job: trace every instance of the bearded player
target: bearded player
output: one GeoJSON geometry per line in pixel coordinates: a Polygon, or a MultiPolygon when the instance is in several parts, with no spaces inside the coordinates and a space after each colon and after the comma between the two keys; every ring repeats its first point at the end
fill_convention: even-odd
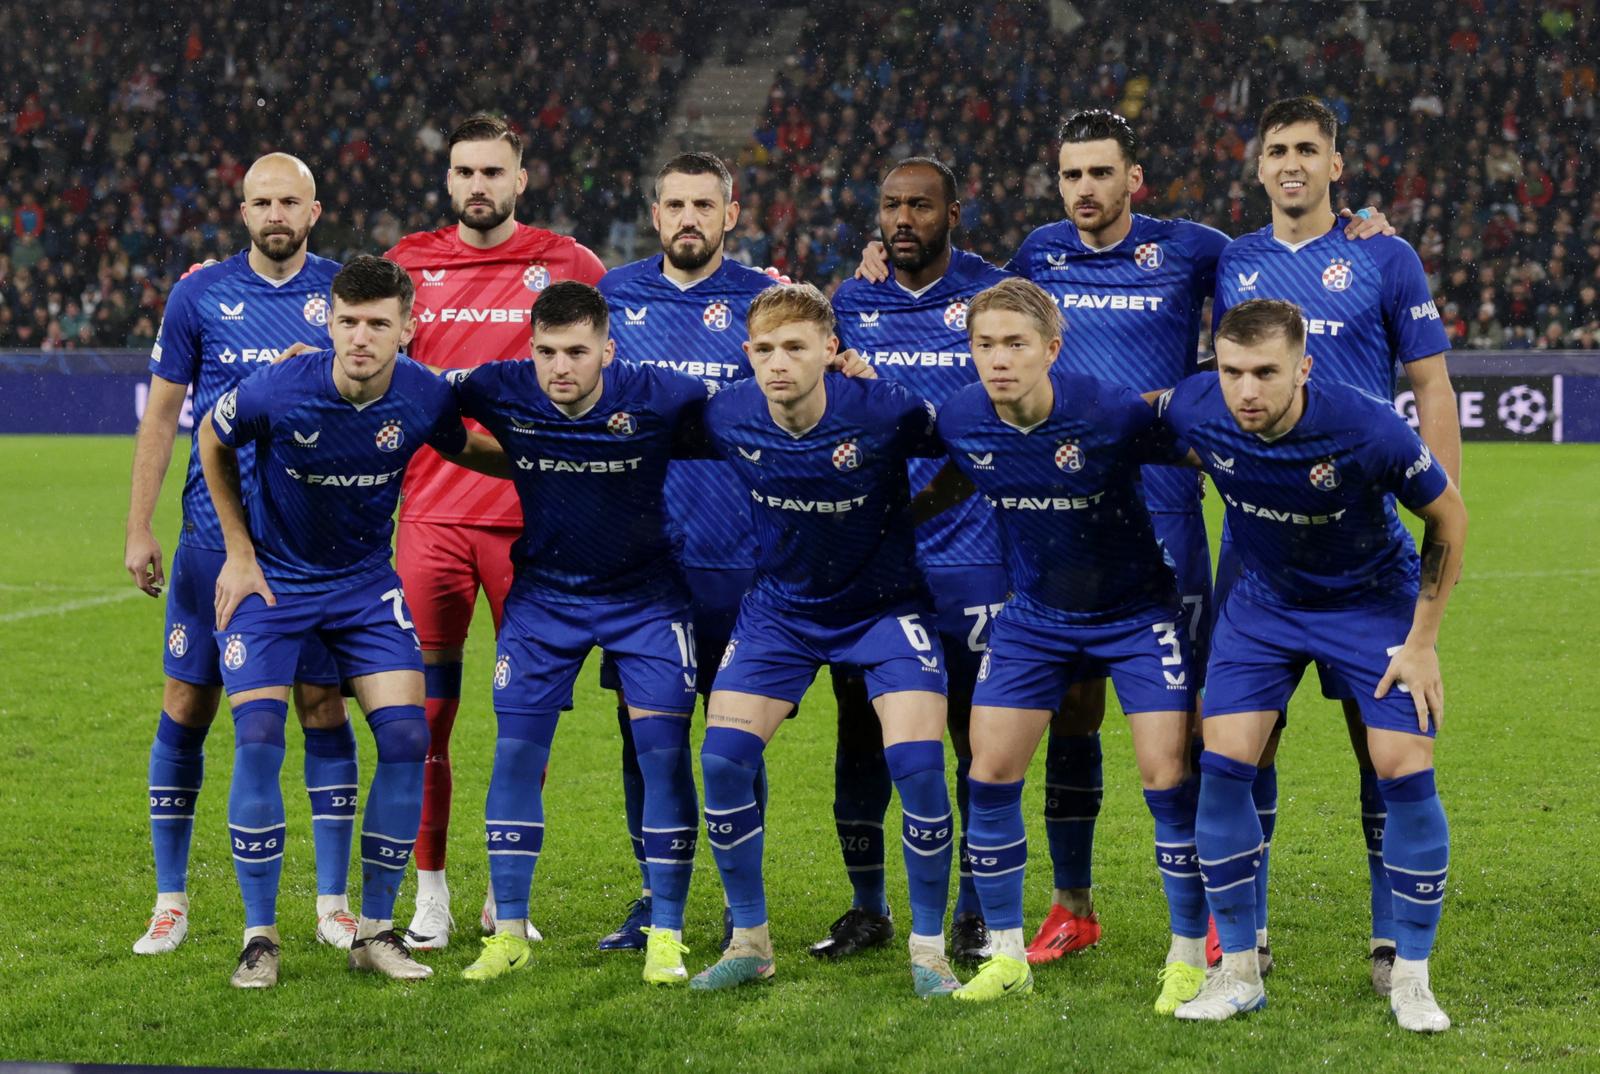
{"type": "MultiPolygon", "coordinates": [[[[387,255],[407,269],[416,287],[417,330],[408,354],[435,368],[464,368],[490,361],[528,357],[531,337],[530,309],[539,292],[558,279],[597,284],[605,270],[597,256],[571,238],[515,221],[513,209],[527,182],[520,136],[499,118],[479,113],[467,119],[450,134],[447,186],[456,225],[404,237],[387,255]]],[[[459,703],[463,651],[479,589],[487,595],[497,630],[512,577],[510,549],[522,528],[522,514],[511,482],[451,468],[429,448],[415,456],[406,473],[397,537],[397,563],[422,647],[426,681],[425,711],[432,743],[425,766],[423,814],[415,853],[418,881],[416,911],[409,927],[414,947],[433,949],[446,947],[453,927],[445,867],[452,784],[448,743],[459,703]]],[[[482,920],[493,921],[492,907],[486,903],[482,920]]]]}

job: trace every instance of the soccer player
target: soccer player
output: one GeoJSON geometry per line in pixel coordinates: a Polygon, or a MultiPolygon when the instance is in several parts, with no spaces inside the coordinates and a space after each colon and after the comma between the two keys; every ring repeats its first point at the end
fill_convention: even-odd
{"type": "Polygon", "coordinates": [[[948,790],[944,781],[945,668],[925,586],[916,566],[906,464],[909,457],[935,452],[931,407],[897,384],[822,376],[837,347],[832,306],[813,286],[793,285],[766,289],[749,306],[746,352],[756,375],[719,392],[707,403],[705,425],[711,444],[733,466],[756,506],[757,565],[754,585],[742,604],[710,698],[702,758],[707,832],[731,908],[734,930],[724,957],[690,982],[695,989],[721,989],[772,976],[774,965],[762,876],[763,826],[755,795],[756,772],[767,742],[801,699],[821,664],[861,667],[884,731],[885,757],[902,802],[904,846],[912,909],[910,948],[914,986],[920,996],[947,994],[959,985],[945,958],[943,928],[953,839],[948,790]]]}
{"type": "MultiPolygon", "coordinates": [[[[1331,209],[1331,187],[1343,170],[1336,148],[1336,115],[1312,97],[1273,102],[1262,114],[1258,174],[1272,204],[1272,225],[1231,242],[1219,259],[1213,316],[1218,322],[1230,308],[1255,297],[1293,300],[1305,313],[1319,380],[1344,383],[1385,399],[1391,399],[1398,367],[1403,364],[1415,392],[1422,439],[1447,474],[1459,481],[1461,460],[1459,417],[1444,355],[1449,346],[1419,257],[1403,239],[1381,235],[1366,242],[1352,242],[1331,209]]],[[[1383,858],[1384,804],[1366,747],[1368,738],[1354,687],[1340,681],[1331,667],[1317,665],[1324,695],[1342,702],[1351,742],[1359,762],[1361,826],[1367,843],[1371,901],[1370,977],[1375,992],[1386,995],[1396,950],[1394,915],[1383,858]]],[[[1282,726],[1275,730],[1260,761],[1255,794],[1267,842],[1257,892],[1258,944],[1267,959],[1266,877],[1277,804],[1275,756],[1282,726]]],[[[1218,572],[1219,603],[1237,575],[1237,560],[1226,532],[1218,572]]]]}
{"type": "MultiPolygon", "coordinates": [[[[694,151],[670,158],[657,174],[651,213],[661,244],[661,254],[608,271],[598,286],[607,303],[617,357],[627,362],[659,365],[722,384],[751,375],[744,353],[745,317],[750,300],[775,282],[771,276],[724,257],[723,239],[738,221],[739,205],[733,198],[733,179],[721,159],[694,151]]],[[[666,473],[666,505],[691,601],[698,693],[708,697],[718,659],[726,647],[741,598],[750,586],[755,560],[749,498],[726,462],[708,459],[673,460],[666,473]]],[[[643,887],[619,928],[599,941],[601,951],[645,948],[652,907],[643,827],[644,779],[633,744],[628,703],[619,693],[618,718],[623,731],[622,764],[627,823],[643,887]]],[[[602,684],[617,688],[612,660],[602,663],[602,684]]]]}
{"type": "MultiPolygon", "coordinates": [[[[593,253],[570,238],[514,220],[515,201],[527,184],[520,136],[499,118],[478,113],[450,133],[447,187],[456,225],[403,238],[387,255],[408,270],[416,287],[417,329],[407,353],[434,368],[466,368],[491,360],[522,358],[529,353],[531,300],[553,281],[569,279],[596,284],[605,270],[593,253]]],[[[432,744],[425,770],[423,818],[416,850],[418,885],[416,908],[408,930],[421,949],[445,948],[453,928],[445,870],[451,791],[449,741],[459,705],[462,652],[480,588],[487,597],[497,628],[512,578],[510,548],[521,532],[522,516],[511,483],[446,467],[432,451],[423,450],[405,476],[397,542],[397,568],[408,589],[422,646],[427,684],[426,710],[432,744]]],[[[492,900],[487,899],[481,919],[486,931],[492,931],[492,900]]]]}
{"type": "Polygon", "coordinates": [[[473,465],[505,464],[498,446],[478,432],[469,441],[448,384],[398,353],[413,332],[411,282],[400,265],[366,255],[354,259],[333,278],[329,329],[334,348],[268,367],[225,393],[198,424],[201,462],[228,553],[215,582],[215,633],[235,728],[235,758],[229,808],[231,843],[246,914],[244,946],[231,982],[237,988],[265,988],[277,984],[280,955],[275,906],[286,831],[279,776],[284,754],[283,724],[300,651],[309,637],[320,639],[365,711],[376,741],[377,761],[362,820],[363,906],[348,965],[402,979],[427,978],[432,970],[415,962],[391,923],[392,907],[416,836],[428,733],[422,710],[423,679],[420,653],[399,580],[390,566],[390,524],[407,460],[426,443],[473,465]],[[242,498],[239,451],[253,445],[256,475],[247,511],[242,498]]]}
{"type": "Polygon", "coordinates": [[[1264,836],[1251,791],[1264,747],[1308,662],[1329,666],[1357,698],[1386,811],[1383,856],[1394,904],[1396,956],[1389,1001],[1402,1029],[1441,1032],[1451,1024],[1431,993],[1427,963],[1439,923],[1448,866],[1448,830],[1433,773],[1433,740],[1444,718],[1437,642],[1445,606],[1461,566],[1468,519],[1460,494],[1433,454],[1386,400],[1313,372],[1302,309],[1287,301],[1251,299],[1228,310],[1216,331],[1218,376],[1191,377],[1158,399],[1158,414],[1196,453],[1222,496],[1241,575],[1219,612],[1204,702],[1202,777],[1196,834],[1201,873],[1224,953],[1197,997],[1175,1012],[1181,1020],[1220,1020],[1265,1006],[1255,935],[1256,883],[1264,836]],[[1396,499],[1425,523],[1421,557],[1392,505],[1396,499]]]}
{"type": "Polygon", "coordinates": [[[1196,781],[1187,778],[1193,665],[1174,576],[1162,557],[1139,488],[1140,464],[1181,461],[1188,453],[1158,426],[1149,406],[1132,390],[1058,368],[1062,322],[1053,298],[1028,280],[1009,279],[975,296],[966,311],[972,354],[983,381],[953,395],[939,412],[938,431],[968,492],[975,487],[993,507],[1003,533],[1011,595],[995,619],[973,697],[970,850],[973,872],[993,938],[994,955],[955,996],[958,1000],[989,1001],[1027,993],[1033,984],[1024,944],[1022,902],[1027,850],[1021,800],[1025,773],[1058,701],[1073,682],[1111,675],[1130,725],[1146,801],[1155,821],[1156,861],[1168,899],[1171,938],[1155,1010],[1166,1015],[1197,994],[1205,975],[1206,910],[1194,849],[1196,781]]]}
{"type": "MultiPolygon", "coordinates": [[[[879,192],[878,224],[890,263],[889,278],[876,284],[859,278],[844,282],[832,298],[841,346],[855,350],[885,378],[903,382],[910,390],[938,406],[958,390],[977,381],[968,349],[966,311],[972,296],[1007,276],[978,256],[952,247],[951,234],[961,214],[954,176],[944,164],[927,156],[903,159],[885,175],[879,192]]],[[[973,686],[993,615],[1005,600],[1007,587],[991,510],[981,498],[973,498],[917,528],[917,554],[933,598],[934,622],[947,661],[949,730],[957,761],[957,797],[964,830],[968,820],[967,773],[972,758],[967,729],[973,686]]],[[[854,897],[851,907],[810,951],[834,959],[886,942],[894,935],[885,893],[883,823],[892,790],[878,724],[860,673],[836,667],[833,680],[839,719],[834,808],[837,831],[854,897]]],[[[951,929],[951,955],[958,961],[976,961],[987,955],[988,939],[962,837],[960,880],[951,929]]],[[[940,467],[934,459],[912,459],[910,477],[913,489],[924,487],[940,467]]]]}
{"type": "MultiPolygon", "coordinates": [[[[276,152],[259,158],[244,175],[241,213],[251,242],[248,249],[186,277],[173,288],[150,363],[150,390],[135,446],[124,563],[141,590],[158,597],[167,580],[151,522],[188,392],[193,389],[192,413],[204,414],[221,395],[297,341],[308,338],[327,346],[327,290],[338,264],[308,253],[308,236],[320,213],[313,176],[302,160],[276,152]]],[[[217,711],[223,681],[213,636],[213,591],[225,554],[223,536],[202,475],[195,422],[183,495],[183,522],[167,593],[162,710],[149,759],[150,826],[157,876],[157,901],[145,933],[134,945],[135,954],[161,954],[177,948],[188,932],[187,872],[196,804],[203,780],[205,740],[217,711]]],[[[356,802],[357,749],[340,694],[337,670],[327,652],[313,640],[303,647],[295,677],[295,707],[305,734],[305,779],[311,801],[318,890],[317,940],[348,949],[356,931],[346,895],[356,802]]],[[[253,450],[240,451],[241,480],[254,488],[253,450]]]]}
{"type": "Polygon", "coordinates": [[[697,841],[698,812],[690,749],[690,719],[695,703],[697,652],[694,620],[667,526],[664,487],[673,446],[686,428],[696,428],[708,393],[708,382],[655,365],[614,362],[605,298],[593,287],[567,280],[549,285],[532,306],[532,361],[493,363],[451,374],[465,414],[489,428],[511,457],[526,525],[514,549],[515,578],[505,609],[493,682],[498,735],[486,809],[487,846],[496,911],[495,932],[464,976],[471,980],[493,979],[528,965],[527,904],[544,833],[542,778],[560,713],[572,705],[574,682],[591,647],[602,646],[610,656],[629,705],[628,733],[643,776],[641,823],[650,900],[644,980],[667,985],[687,982],[682,937],[684,911],[697,841]]]}

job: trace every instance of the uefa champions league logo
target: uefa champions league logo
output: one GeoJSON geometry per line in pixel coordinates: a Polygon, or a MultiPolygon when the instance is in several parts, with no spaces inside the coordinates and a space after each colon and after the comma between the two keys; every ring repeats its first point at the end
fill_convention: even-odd
{"type": "Polygon", "coordinates": [[[309,295],[303,309],[303,317],[309,323],[316,326],[323,326],[327,325],[329,305],[326,299],[320,295],[309,295]]]}
{"type": "Polygon", "coordinates": [[[738,639],[731,639],[727,645],[720,660],[718,670],[725,670],[730,664],[734,657],[738,639]]]}
{"type": "Polygon", "coordinates": [[[548,268],[541,264],[536,263],[528,265],[523,274],[523,284],[529,291],[539,292],[547,288],[550,283],[550,274],[548,268]]]}
{"type": "Polygon", "coordinates": [[[510,660],[508,654],[501,653],[495,666],[493,685],[496,690],[503,689],[509,684],[510,676],[510,660]]]}
{"type": "Polygon", "coordinates": [[[616,437],[623,438],[633,435],[637,427],[636,422],[632,415],[626,412],[619,412],[614,414],[607,420],[606,427],[609,432],[616,437]]]}
{"type": "Polygon", "coordinates": [[[228,670],[237,671],[243,666],[247,659],[247,649],[241,634],[232,634],[227,637],[222,656],[223,664],[228,670]]]}
{"type": "Polygon", "coordinates": [[[966,331],[967,305],[965,301],[958,300],[949,304],[944,311],[943,319],[946,327],[956,331],[966,331]]]}
{"type": "Polygon", "coordinates": [[[730,307],[726,303],[719,301],[711,301],[704,309],[702,320],[706,328],[718,332],[725,331],[731,324],[732,319],[730,307]]]}
{"type": "Polygon", "coordinates": [[[1312,467],[1309,474],[1310,481],[1313,486],[1324,491],[1332,491],[1338,488],[1341,483],[1341,479],[1331,456],[1317,461],[1312,467]]]}
{"type": "Polygon", "coordinates": [[[988,678],[990,673],[992,650],[986,649],[981,659],[976,679],[977,682],[985,682],[988,678]]]}
{"type": "Polygon", "coordinates": [[[1064,471],[1073,472],[1081,470],[1084,464],[1084,453],[1078,442],[1073,440],[1068,440],[1061,443],[1056,450],[1054,457],[1055,464],[1064,471]]]}
{"type": "Polygon", "coordinates": [[[841,471],[848,472],[860,467],[862,460],[862,453],[855,441],[845,441],[836,446],[832,454],[832,461],[834,466],[841,471]]]}
{"type": "Polygon", "coordinates": [[[185,624],[175,623],[169,634],[167,645],[170,654],[175,658],[181,659],[188,652],[188,642],[185,624]]]}
{"type": "Polygon", "coordinates": [[[1134,261],[1137,266],[1146,271],[1154,271],[1160,268],[1164,261],[1164,252],[1158,243],[1142,243],[1134,250],[1134,261]]]}
{"type": "Polygon", "coordinates": [[[403,442],[403,431],[399,420],[392,420],[385,423],[378,431],[375,437],[376,446],[383,452],[392,452],[398,450],[403,442]]]}

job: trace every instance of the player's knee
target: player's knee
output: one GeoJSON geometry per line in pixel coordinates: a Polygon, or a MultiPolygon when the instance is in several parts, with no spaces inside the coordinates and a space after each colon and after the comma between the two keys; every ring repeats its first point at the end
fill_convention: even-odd
{"type": "Polygon", "coordinates": [[[379,763],[422,763],[426,760],[431,738],[421,706],[401,706],[376,709],[367,717],[375,739],[379,763]]]}
{"type": "Polygon", "coordinates": [[[214,720],[220,704],[221,687],[205,686],[168,678],[163,689],[163,710],[177,723],[187,728],[198,729],[208,728],[214,720]]]}
{"type": "Polygon", "coordinates": [[[885,758],[892,779],[898,782],[926,771],[944,771],[944,752],[942,740],[918,740],[898,743],[885,748],[885,758]]]}
{"type": "Polygon", "coordinates": [[[343,698],[337,685],[303,684],[296,691],[296,710],[303,728],[324,730],[338,727],[348,721],[348,715],[343,698]]]}
{"type": "Polygon", "coordinates": [[[497,735],[499,739],[531,743],[546,750],[550,749],[559,721],[559,713],[541,714],[497,712],[497,735]]]}
{"type": "Polygon", "coordinates": [[[1186,758],[1182,755],[1138,759],[1143,789],[1156,791],[1169,789],[1178,786],[1183,782],[1186,772],[1186,758]]]}
{"type": "Polygon", "coordinates": [[[760,765],[764,744],[758,736],[738,729],[714,725],[708,729],[701,749],[702,773],[708,798],[750,788],[754,770],[760,765]]]}
{"type": "Polygon", "coordinates": [[[658,751],[687,749],[690,741],[689,718],[680,716],[657,715],[630,720],[630,736],[638,753],[642,754],[658,751]]]}
{"type": "Polygon", "coordinates": [[[248,746],[263,745],[281,749],[285,748],[285,735],[284,730],[287,714],[287,701],[273,699],[257,699],[238,704],[233,707],[233,719],[235,727],[235,750],[248,746]]]}

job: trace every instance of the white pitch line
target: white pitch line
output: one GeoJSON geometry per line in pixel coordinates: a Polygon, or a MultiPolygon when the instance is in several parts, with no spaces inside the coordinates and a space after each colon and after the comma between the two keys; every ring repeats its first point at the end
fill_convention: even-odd
{"type": "Polygon", "coordinates": [[[44,616],[61,614],[112,603],[143,595],[142,591],[132,588],[111,593],[42,607],[31,608],[0,614],[0,623],[9,623],[44,616]]]}
{"type": "Polygon", "coordinates": [[[1589,577],[1600,576],[1600,568],[1573,568],[1567,569],[1473,572],[1467,571],[1463,576],[1463,581],[1481,580],[1524,579],[1578,577],[1589,577]]]}

